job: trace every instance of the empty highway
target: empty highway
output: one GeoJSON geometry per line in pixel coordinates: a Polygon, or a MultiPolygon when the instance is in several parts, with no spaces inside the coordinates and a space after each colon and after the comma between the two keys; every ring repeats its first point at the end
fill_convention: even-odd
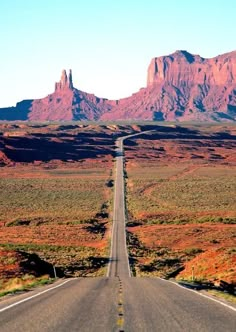
{"type": "Polygon", "coordinates": [[[126,245],[125,217],[125,208],[124,185],[124,168],[123,145],[123,138],[119,138],[116,143],[116,170],[114,186],[114,196],[113,219],[113,225],[111,239],[111,246],[110,263],[109,261],[107,276],[110,277],[129,277],[131,276],[126,245]]]}
{"type": "Polygon", "coordinates": [[[107,274],[105,278],[80,278],[57,281],[54,285],[47,286],[16,296],[8,297],[0,301],[0,332],[7,332],[55,332],[72,332],[76,331],[87,332],[108,332],[112,331],[147,332],[157,331],[164,332],[186,332],[190,331],[203,332],[231,332],[235,331],[236,321],[236,309],[226,304],[225,306],[211,299],[199,295],[195,292],[181,287],[173,283],[157,278],[135,278],[131,276],[130,271],[126,246],[125,231],[124,175],[123,170],[123,139],[117,139],[116,170],[114,192],[113,228],[111,240],[111,251],[107,274]]]}

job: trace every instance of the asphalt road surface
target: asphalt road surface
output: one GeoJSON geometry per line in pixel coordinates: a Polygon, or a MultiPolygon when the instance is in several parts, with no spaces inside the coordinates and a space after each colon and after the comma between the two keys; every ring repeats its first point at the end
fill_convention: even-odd
{"type": "Polygon", "coordinates": [[[125,230],[124,190],[123,173],[123,139],[118,139],[117,144],[117,155],[116,159],[117,167],[116,176],[113,219],[113,226],[110,261],[106,278],[81,278],[58,281],[54,284],[15,296],[9,296],[0,301],[0,332],[72,332],[76,331],[87,332],[108,332],[112,331],[147,332],[157,331],[164,332],[194,332],[232,332],[236,330],[236,307],[224,305],[170,282],[156,278],[131,278],[126,247],[125,230]]]}
{"type": "MultiPolygon", "coordinates": [[[[0,302],[0,332],[54,332],[93,331],[117,331],[116,316],[117,316],[116,301],[116,291],[118,287],[118,281],[116,278],[112,279],[104,278],[79,278],[70,281],[60,287],[47,292],[10,308],[2,312],[1,310],[16,302],[16,299],[10,299],[0,302]]],[[[17,297],[17,301],[24,299],[23,295],[17,297]]],[[[34,290],[30,295],[37,294],[34,290]]]]}
{"type": "Polygon", "coordinates": [[[111,246],[110,263],[109,261],[107,276],[110,277],[130,277],[131,275],[129,266],[126,242],[125,217],[125,210],[124,187],[124,171],[123,142],[123,138],[117,140],[116,145],[117,145],[116,152],[116,169],[114,189],[114,196],[113,219],[113,227],[111,239],[111,246]]]}
{"type": "Polygon", "coordinates": [[[141,331],[186,332],[190,331],[219,332],[235,331],[236,321],[236,312],[209,299],[197,295],[193,292],[157,278],[114,278],[81,278],[70,280],[60,287],[48,291],[41,294],[35,290],[27,294],[19,295],[0,302],[0,332],[72,332],[76,331],[93,332],[125,331],[134,332],[141,331]],[[23,302],[19,302],[24,300],[38,294],[40,295],[23,302]],[[17,302],[21,303],[10,307],[17,302]]]}
{"type": "Polygon", "coordinates": [[[130,270],[126,244],[126,230],[125,226],[126,222],[125,211],[125,204],[124,181],[124,151],[123,144],[124,140],[146,133],[150,132],[152,131],[146,131],[130,135],[117,139],[116,144],[116,171],[115,178],[114,195],[113,218],[113,229],[111,239],[111,249],[110,260],[108,266],[107,277],[115,277],[119,276],[120,278],[132,276],[130,270]]]}
{"type": "Polygon", "coordinates": [[[151,331],[176,332],[218,332],[235,331],[236,323],[236,311],[226,307],[207,298],[202,297],[194,292],[167,281],[156,278],[131,278],[123,281],[124,295],[124,321],[123,330],[131,332],[138,331],[147,332],[151,331]]]}

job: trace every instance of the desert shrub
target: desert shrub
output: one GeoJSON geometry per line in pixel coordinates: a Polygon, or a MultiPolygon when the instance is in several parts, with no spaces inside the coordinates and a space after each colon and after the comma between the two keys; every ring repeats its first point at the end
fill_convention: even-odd
{"type": "Polygon", "coordinates": [[[193,247],[191,248],[186,248],[184,251],[184,253],[187,255],[192,255],[190,256],[195,255],[196,255],[203,252],[204,251],[200,248],[197,248],[193,247]]]}

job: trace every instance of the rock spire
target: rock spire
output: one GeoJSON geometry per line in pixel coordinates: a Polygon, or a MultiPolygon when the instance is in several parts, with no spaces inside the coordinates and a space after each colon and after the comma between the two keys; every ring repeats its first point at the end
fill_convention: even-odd
{"type": "Polygon", "coordinates": [[[68,77],[65,69],[63,69],[61,76],[61,77],[60,81],[55,83],[55,91],[58,91],[68,89],[72,90],[73,88],[72,75],[72,71],[70,68],[69,72],[68,77]]]}

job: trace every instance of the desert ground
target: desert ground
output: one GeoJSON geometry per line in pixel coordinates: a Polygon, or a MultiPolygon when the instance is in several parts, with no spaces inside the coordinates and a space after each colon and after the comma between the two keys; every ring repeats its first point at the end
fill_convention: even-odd
{"type": "Polygon", "coordinates": [[[187,280],[219,282],[221,279],[236,284],[236,257],[235,253],[236,221],[236,203],[235,199],[236,189],[236,126],[230,125],[187,125],[179,127],[160,128],[159,132],[151,133],[142,138],[132,139],[126,142],[126,148],[127,194],[129,247],[134,274],[141,276],[146,275],[153,275],[187,280]]]}
{"type": "Polygon", "coordinates": [[[58,276],[101,276],[106,274],[106,265],[108,261],[112,214],[114,170],[115,142],[118,137],[146,130],[154,131],[125,141],[125,152],[127,223],[127,234],[130,259],[134,276],[154,275],[167,278],[174,277],[180,280],[190,280],[218,282],[224,280],[229,283],[236,284],[236,252],[235,245],[236,227],[236,126],[231,124],[217,125],[187,125],[142,123],[133,125],[127,124],[90,124],[72,123],[68,124],[50,123],[8,123],[2,122],[0,128],[0,292],[4,293],[18,285],[23,286],[39,282],[46,282],[54,277],[55,269],[58,276]]]}
{"type": "Polygon", "coordinates": [[[0,127],[0,212],[0,288],[7,290],[19,284],[23,285],[37,281],[41,282],[44,276],[54,277],[54,267],[58,276],[98,276],[106,274],[106,266],[109,255],[109,249],[113,194],[113,161],[116,138],[125,134],[134,132],[136,128],[131,126],[126,127],[111,125],[106,126],[74,124],[60,125],[62,124],[2,123],[0,127]]]}

